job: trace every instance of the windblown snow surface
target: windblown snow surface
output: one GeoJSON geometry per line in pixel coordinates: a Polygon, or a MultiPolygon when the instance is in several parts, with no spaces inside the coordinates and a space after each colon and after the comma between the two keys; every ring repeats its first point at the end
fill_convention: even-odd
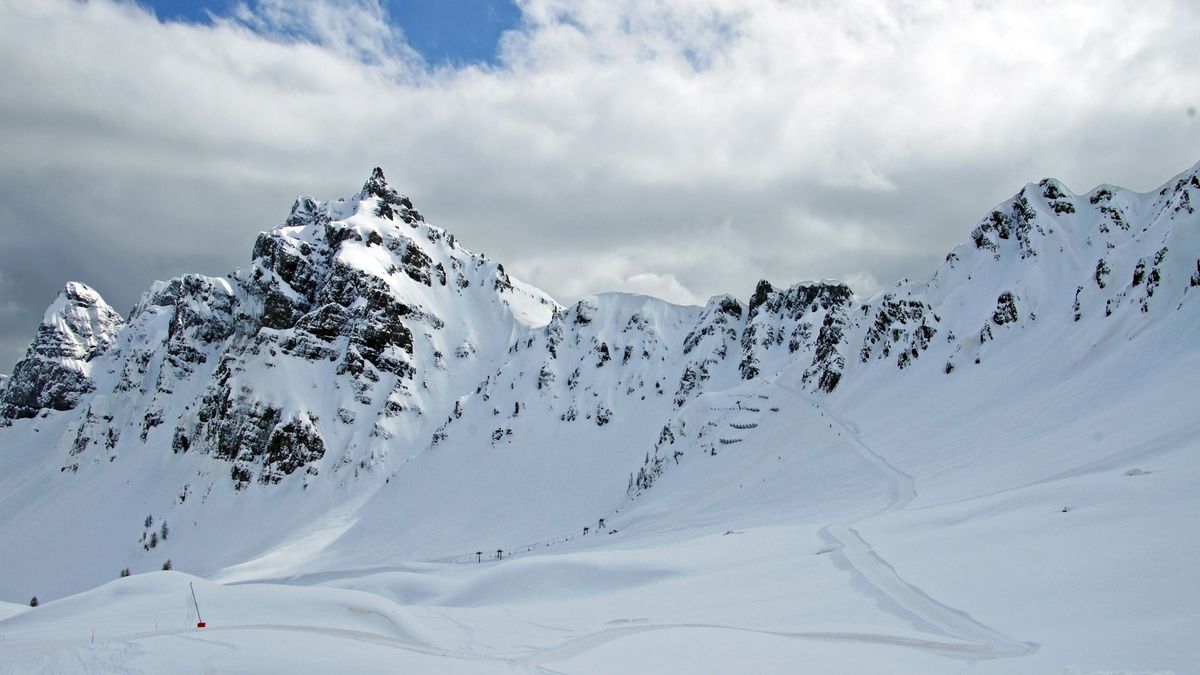
{"type": "Polygon", "coordinates": [[[26,361],[5,384],[10,425],[0,430],[0,650],[0,672],[1109,673],[1200,673],[1200,536],[1200,398],[1200,234],[1198,165],[1149,194],[1103,186],[1078,196],[1052,180],[1031,184],[987,216],[927,281],[895,284],[866,300],[831,282],[778,289],[763,283],[747,301],[722,295],[700,309],[624,294],[601,295],[563,309],[417,218],[388,218],[386,189],[327,205],[301,200],[271,246],[317,251],[337,274],[387,280],[416,346],[384,345],[360,328],[378,299],[325,302],[318,291],[261,290],[295,266],[269,265],[260,239],[253,267],[222,280],[192,279],[192,297],[232,298],[190,305],[158,286],[129,318],[113,317],[90,288],[68,287],[87,307],[57,299],[26,361]],[[213,306],[254,328],[211,331],[189,351],[171,346],[184,325],[210,326],[213,306]],[[214,400],[219,414],[269,422],[210,433],[214,400]],[[154,314],[172,303],[201,317],[189,324],[154,314]],[[465,274],[459,287],[421,274],[438,266],[465,274]],[[47,388],[64,368],[80,376],[72,387],[47,388]],[[256,455],[245,430],[260,429],[266,454],[256,455]],[[291,308],[261,319],[269,303],[291,308]],[[149,545],[165,521],[170,535],[149,545]]]}

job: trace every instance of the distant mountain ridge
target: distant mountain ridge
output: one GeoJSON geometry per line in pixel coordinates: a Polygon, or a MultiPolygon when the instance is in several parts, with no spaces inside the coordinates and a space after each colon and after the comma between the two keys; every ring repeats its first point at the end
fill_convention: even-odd
{"type": "MultiPolygon", "coordinates": [[[[96,496],[123,484],[141,496],[99,509],[109,517],[139,523],[147,510],[196,523],[196,537],[222,542],[218,519],[239,512],[247,523],[278,523],[283,509],[292,514],[274,531],[217,552],[177,551],[198,572],[245,561],[331,508],[353,504],[363,519],[410,518],[396,535],[413,541],[414,555],[435,550],[424,528],[437,507],[416,500],[428,484],[466,500],[496,480],[552,503],[574,499],[599,506],[644,494],[684,453],[719,452],[724,439],[712,432],[712,394],[793,371],[805,393],[818,398],[919,372],[949,378],[1017,348],[1033,333],[1053,334],[1061,344],[1137,339],[1147,325],[1181,313],[1195,313],[1200,283],[1199,164],[1146,195],[1104,185],[1079,196],[1052,178],[1031,184],[987,214],[928,280],[896,283],[865,299],[838,282],[801,283],[782,288],[762,280],[746,300],[723,294],[699,307],[683,307],[640,295],[602,294],[563,308],[546,294],[510,276],[501,264],[471,252],[425,218],[375,169],[358,194],[328,203],[300,196],[282,225],[258,237],[248,266],[222,278],[188,275],[155,284],[125,318],[84,284],[69,283],[50,306],[27,353],[0,387],[0,468],[15,462],[39,479],[3,491],[0,531],[36,537],[16,519],[70,498],[72,481],[85,481],[96,496]],[[537,476],[559,476],[559,490],[537,476]],[[572,478],[573,467],[593,478],[572,478]]],[[[133,564],[150,550],[135,544],[135,526],[96,553],[109,567],[133,564]]],[[[36,563],[24,561],[17,574],[34,574],[36,563]]],[[[168,548],[186,534],[178,527],[168,548]]]]}

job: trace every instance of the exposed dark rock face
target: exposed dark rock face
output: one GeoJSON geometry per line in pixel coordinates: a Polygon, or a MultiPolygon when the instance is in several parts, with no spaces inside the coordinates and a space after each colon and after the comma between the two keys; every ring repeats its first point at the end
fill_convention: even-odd
{"type": "MultiPolygon", "coordinates": [[[[1002,242],[1012,241],[1016,243],[1020,259],[1029,258],[1037,255],[1030,235],[1035,229],[1042,234],[1042,228],[1035,224],[1037,213],[1031,208],[1024,189],[1003,208],[992,211],[972,232],[971,238],[977,248],[990,251],[999,260],[1002,242]]],[[[1062,207],[1062,212],[1066,212],[1066,207],[1062,207]]]]}
{"type": "MultiPolygon", "coordinates": [[[[220,343],[233,335],[236,329],[235,308],[235,297],[230,286],[222,280],[216,280],[199,275],[188,275],[168,281],[150,300],[153,305],[171,309],[165,348],[166,358],[175,379],[187,378],[194,371],[194,367],[207,362],[208,346],[220,343]]],[[[131,316],[131,320],[136,320],[136,314],[131,316]]]]}
{"type": "Polygon", "coordinates": [[[83,397],[96,389],[90,374],[90,364],[112,346],[124,324],[122,317],[102,300],[99,294],[84,284],[69,283],[45,314],[36,336],[22,360],[16,364],[12,376],[4,381],[0,396],[0,419],[30,418],[43,409],[62,411],[75,408],[83,397]]]}
{"type": "Polygon", "coordinates": [[[729,338],[736,338],[743,313],[742,304],[730,296],[718,296],[711,300],[699,319],[696,327],[685,338],[682,345],[683,353],[688,354],[698,346],[704,338],[722,332],[727,333],[729,338]]]}
{"type": "Polygon", "coordinates": [[[939,318],[924,301],[906,298],[898,298],[888,294],[883,296],[875,313],[873,322],[865,334],[863,347],[860,351],[860,361],[865,363],[872,358],[887,359],[895,352],[897,366],[903,369],[929,347],[931,341],[936,334],[939,318]]]}
{"type": "MultiPolygon", "coordinates": [[[[311,305],[318,287],[322,283],[325,269],[314,258],[314,247],[306,242],[298,242],[274,233],[263,233],[257,238],[252,255],[255,266],[250,282],[251,290],[262,297],[263,307],[258,319],[263,327],[280,329],[289,328],[311,305]]],[[[321,219],[312,217],[311,221],[323,221],[327,228],[328,215],[321,219]]],[[[297,219],[294,211],[288,222],[297,219]]]]}
{"type": "Polygon", "coordinates": [[[695,325],[682,341],[682,355],[686,360],[672,401],[676,408],[681,407],[701,390],[702,386],[720,369],[732,350],[737,348],[744,312],[742,304],[730,296],[714,296],[700,314],[695,325]]]}
{"type": "Polygon", "coordinates": [[[309,464],[322,458],[325,453],[325,445],[312,420],[311,416],[307,416],[304,420],[294,419],[275,427],[267,443],[266,451],[262,457],[262,470],[258,481],[263,484],[276,484],[284,477],[309,464]]]}
{"type": "Polygon", "coordinates": [[[1097,286],[1102,289],[1106,287],[1106,280],[1111,271],[1105,259],[1101,258],[1097,263],[1095,270],[1094,277],[1097,286]]]}
{"type": "Polygon", "coordinates": [[[374,215],[394,220],[398,218],[404,222],[415,227],[417,222],[423,222],[424,218],[414,209],[411,201],[406,197],[401,195],[388,184],[381,168],[376,167],[364,185],[360,195],[363,200],[372,197],[378,198],[378,204],[374,215]]]}
{"type": "Polygon", "coordinates": [[[129,446],[211,458],[239,489],[303,480],[352,466],[356,474],[393,448],[453,448],[464,428],[480,428],[480,447],[527,444],[539,419],[572,424],[570,433],[603,433],[647,423],[647,442],[665,432],[629,485],[635,493],[653,483],[665,466],[658,447],[699,432],[684,429],[709,413],[710,393],[735,388],[752,379],[784,377],[810,394],[826,395],[871,370],[957,372],[972,358],[979,364],[994,340],[1014,340],[1040,326],[1039,311],[1081,324],[1127,310],[1144,313],[1184,307],[1200,284],[1200,265],[1181,237],[1141,235],[1146,209],[1167,220],[1189,216],[1195,178],[1165,188],[1153,204],[1104,187],[1079,198],[1053,180],[1029,186],[988,214],[929,281],[899,284],[868,299],[855,298],[845,284],[824,282],[778,288],[762,279],[745,300],[716,295],[703,308],[683,307],[626,294],[601,295],[564,308],[509,276],[503,266],[461,248],[452,236],[431,225],[375,170],[354,198],[327,202],[300,196],[280,227],[257,237],[248,267],[222,278],[189,275],[156,284],[124,321],[89,288],[72,283],[55,302],[12,378],[0,379],[0,424],[77,408],[62,429],[66,471],[114,459],[129,446]],[[1066,280],[1055,266],[1070,261],[1066,280]]]}
{"type": "Polygon", "coordinates": [[[251,467],[266,453],[267,443],[281,417],[281,409],[251,398],[253,392],[249,390],[234,391],[227,385],[216,387],[205,396],[197,413],[198,426],[190,442],[193,447],[198,444],[210,449],[210,455],[234,463],[231,475],[238,483],[248,483],[251,467]]]}
{"type": "MultiPolygon", "coordinates": [[[[83,405],[87,407],[70,429],[71,457],[104,447],[112,461],[121,446],[136,442],[181,453],[199,453],[228,463],[234,485],[275,484],[302,468],[313,476],[326,454],[332,426],[374,425],[357,442],[378,445],[440,403],[440,398],[415,393],[430,390],[429,377],[448,368],[445,354],[454,353],[460,367],[481,368],[476,353],[493,354],[495,346],[443,335],[447,323],[429,308],[462,305],[460,320],[488,322],[486,330],[516,321],[509,302],[553,307],[546,296],[516,288],[502,266],[463,249],[440,229],[427,225],[407,197],[399,194],[376,168],[355,199],[324,202],[300,196],[281,226],[256,238],[249,267],[221,279],[189,274],[155,285],[131,312],[128,324],[83,284],[70,284],[52,307],[26,357],[0,388],[0,419],[9,420],[83,405]],[[99,390],[91,375],[94,361],[104,356],[104,390],[99,390]],[[123,419],[136,419],[136,433],[122,436],[123,419]],[[431,294],[451,294],[453,301],[436,301],[431,294]],[[337,403],[330,411],[316,409],[327,401],[337,403]],[[299,382],[315,393],[296,392],[299,382]]],[[[601,363],[613,359],[608,345],[596,346],[601,363]]]]}
{"type": "Polygon", "coordinates": [[[749,300],[749,305],[748,309],[751,316],[755,314],[757,308],[767,302],[774,290],[772,286],[766,279],[759,281],[753,294],[749,300]]]}
{"type": "Polygon", "coordinates": [[[818,335],[812,363],[805,371],[803,380],[806,384],[815,381],[819,390],[828,393],[832,392],[840,382],[845,366],[845,358],[839,348],[845,345],[846,312],[840,308],[827,312],[818,335]]]}
{"type": "Polygon", "coordinates": [[[1000,326],[1017,321],[1019,317],[1019,313],[1016,304],[1015,298],[1011,292],[1005,291],[998,297],[996,308],[992,315],[992,322],[998,326],[1000,326]]]}
{"type": "Polygon", "coordinates": [[[760,282],[751,301],[746,325],[741,334],[742,357],[738,367],[742,377],[748,380],[758,376],[768,355],[787,342],[787,354],[812,352],[813,357],[803,377],[805,384],[812,383],[819,391],[830,392],[837,386],[845,366],[846,332],[850,319],[847,311],[852,303],[852,293],[847,285],[834,283],[799,284],[782,291],[774,291],[767,282],[760,282]]]}

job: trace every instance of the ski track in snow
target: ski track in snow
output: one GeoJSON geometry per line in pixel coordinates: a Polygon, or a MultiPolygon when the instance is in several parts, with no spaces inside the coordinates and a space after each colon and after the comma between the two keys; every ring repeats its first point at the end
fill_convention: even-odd
{"type": "MultiPolygon", "coordinates": [[[[237,646],[217,639],[205,639],[208,635],[240,631],[267,631],[290,632],[372,644],[426,655],[470,662],[502,664],[531,672],[554,673],[546,665],[571,659],[625,637],[644,633],[677,630],[711,630],[764,635],[787,639],[880,645],[912,649],[968,661],[1025,656],[1039,649],[1037,643],[1019,642],[975,620],[967,613],[939,602],[919,588],[903,580],[892,566],[853,527],[860,521],[905,509],[916,497],[915,481],[862,441],[854,424],[846,423],[808,395],[769,378],[759,377],[760,381],[786,392],[817,409],[842,431],[859,456],[892,484],[889,504],[871,513],[825,525],[818,533],[837,547],[833,552],[866,584],[907,612],[906,620],[919,619],[941,631],[942,636],[927,638],[884,632],[814,631],[775,630],[706,623],[661,623],[618,627],[568,636],[554,647],[522,647],[523,653],[487,653],[495,648],[479,642],[470,627],[440,611],[428,609],[463,632],[463,642],[457,649],[445,649],[406,639],[356,630],[285,624],[252,624],[107,636],[104,645],[121,645],[120,654],[99,654],[75,643],[40,655],[39,664],[51,666],[64,656],[85,667],[101,666],[111,671],[119,664],[111,662],[113,656],[126,660],[139,651],[135,644],[142,640],[173,639],[197,640],[228,649],[237,646]]],[[[265,557],[222,571],[230,577],[262,572],[278,561],[280,552],[314,554],[342,533],[352,522],[352,505],[333,512],[308,531],[265,557]]],[[[26,661],[14,664],[19,669],[35,664],[26,661]]],[[[516,621],[533,624],[506,613],[516,621]]],[[[564,632],[568,629],[540,626],[564,632]]]]}
{"type": "Polygon", "coordinates": [[[528,653],[520,656],[478,653],[473,650],[448,650],[400,638],[358,630],[288,624],[245,624],[199,629],[191,628],[108,636],[94,646],[76,643],[40,653],[33,659],[14,662],[6,672],[27,672],[33,666],[62,667],[66,658],[85,670],[98,669],[105,672],[140,672],[128,668],[128,661],[142,652],[137,643],[150,640],[179,639],[201,642],[226,650],[238,651],[239,645],[210,637],[213,633],[266,632],[296,633],[369,644],[415,653],[467,662],[503,664],[528,672],[555,673],[546,665],[571,659],[614,641],[637,634],[675,630],[712,630],[763,635],[798,640],[870,644],[911,648],[955,658],[972,660],[1019,655],[1008,653],[994,645],[973,641],[957,641],[942,639],[926,639],[883,633],[772,630],[706,623],[667,623],[616,627],[573,637],[556,646],[545,648],[530,647],[528,653]]]}
{"type": "MultiPolygon", "coordinates": [[[[543,665],[567,660],[619,639],[641,633],[671,630],[721,630],[765,635],[791,639],[870,644],[910,648],[968,661],[1025,656],[1037,650],[1038,644],[1017,641],[977,621],[967,613],[939,602],[919,588],[903,580],[892,565],[880,556],[853,526],[862,520],[905,509],[916,497],[915,481],[862,441],[856,425],[843,420],[806,394],[768,378],[756,378],[793,395],[817,409],[846,433],[842,435],[850,441],[859,456],[890,482],[892,494],[888,505],[872,513],[825,525],[818,534],[837,545],[835,553],[867,584],[908,612],[906,619],[918,618],[944,633],[942,638],[928,639],[885,633],[826,631],[784,631],[705,623],[671,623],[616,627],[575,636],[554,647],[533,649],[523,657],[486,656],[475,651],[468,645],[485,646],[476,641],[469,628],[441,612],[435,612],[466,632],[467,652],[454,652],[461,656],[498,660],[538,668],[543,665]]],[[[576,533],[553,538],[547,541],[574,540],[576,533]]],[[[457,556],[442,560],[456,562],[457,556]]]]}
{"type": "Polygon", "coordinates": [[[982,659],[1017,655],[998,653],[993,645],[969,642],[923,639],[885,633],[821,631],[790,631],[759,629],[737,626],[700,623],[668,623],[614,628],[580,636],[557,647],[543,650],[522,662],[536,665],[559,662],[573,658],[618,639],[642,633],[672,630],[716,630],[763,635],[798,640],[855,643],[912,648],[955,658],[963,658],[973,661],[982,659]]]}
{"type": "Polygon", "coordinates": [[[205,637],[212,634],[251,631],[267,631],[306,634],[370,644],[426,655],[466,661],[512,662],[511,660],[455,650],[446,650],[400,638],[357,630],[304,625],[278,624],[245,624],[226,626],[164,630],[106,636],[94,646],[77,642],[63,644],[61,648],[42,652],[31,661],[19,661],[12,664],[4,673],[30,672],[29,668],[40,664],[52,666],[64,657],[71,657],[87,672],[90,667],[102,666],[102,672],[141,672],[133,670],[114,670],[118,664],[110,659],[97,664],[97,655],[109,656],[107,647],[121,645],[122,662],[127,662],[138,650],[135,645],[138,641],[168,639],[183,639],[202,642],[226,649],[238,650],[238,645],[205,637]]]}
{"type": "MultiPolygon", "coordinates": [[[[789,393],[818,409],[844,432],[859,456],[890,482],[892,493],[888,506],[871,513],[826,525],[820,530],[820,536],[838,545],[835,553],[867,584],[908,612],[907,620],[916,617],[942,632],[944,637],[927,639],[883,632],[809,631],[784,631],[705,623],[670,623],[616,627],[575,636],[554,647],[533,649],[523,657],[491,657],[499,660],[540,669],[544,665],[568,660],[619,639],[642,633],[673,630],[716,630],[765,635],[789,639],[871,644],[915,649],[967,661],[1025,656],[1037,650],[1038,644],[1015,640],[977,621],[967,613],[939,602],[919,588],[903,580],[892,565],[880,556],[853,526],[862,520],[905,509],[916,497],[915,481],[862,441],[855,425],[841,419],[806,394],[767,378],[757,379],[789,393]]],[[[438,611],[442,616],[470,633],[467,627],[438,611]]],[[[469,650],[468,654],[485,659],[490,657],[469,650]]],[[[483,647],[469,634],[467,641],[483,647]]]]}
{"type": "MultiPolygon", "coordinates": [[[[861,640],[925,648],[968,659],[1016,657],[1032,654],[1040,646],[1035,643],[1017,641],[977,621],[967,613],[939,602],[919,588],[903,580],[892,566],[852,527],[860,521],[905,509],[916,497],[915,483],[911,476],[899,470],[861,440],[857,427],[844,421],[806,394],[774,380],[766,377],[757,378],[770,385],[793,395],[818,409],[843,431],[861,457],[892,483],[893,493],[890,503],[878,511],[847,520],[828,524],[819,531],[822,537],[840,546],[834,553],[847,563],[851,570],[873,588],[915,616],[936,627],[949,637],[961,640],[966,644],[901,640],[881,640],[880,636],[862,635],[861,640]]],[[[835,639],[855,639],[853,635],[839,634],[835,639]]]]}

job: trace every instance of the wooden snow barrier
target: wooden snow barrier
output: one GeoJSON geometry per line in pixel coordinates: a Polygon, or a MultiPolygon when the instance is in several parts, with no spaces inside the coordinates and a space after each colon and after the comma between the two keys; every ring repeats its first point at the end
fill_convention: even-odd
{"type": "Polygon", "coordinates": [[[719,442],[724,445],[728,445],[744,441],[740,438],[735,439],[731,439],[719,438],[719,442]]]}
{"type": "Polygon", "coordinates": [[[757,427],[759,425],[756,423],[736,423],[730,422],[729,426],[736,429],[743,430],[752,429],[757,427]]]}

